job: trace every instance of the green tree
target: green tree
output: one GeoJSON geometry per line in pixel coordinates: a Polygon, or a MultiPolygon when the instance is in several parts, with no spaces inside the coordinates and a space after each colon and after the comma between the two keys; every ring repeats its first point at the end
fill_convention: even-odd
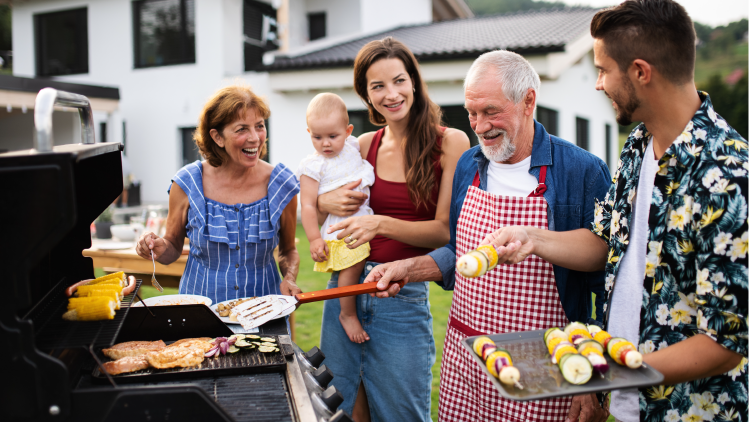
{"type": "Polygon", "coordinates": [[[709,93],[715,111],[726,120],[728,124],[738,131],[743,138],[748,139],[748,76],[746,72],[745,74],[734,86],[730,86],[724,82],[719,74],[713,75],[703,84],[698,88],[709,93]]]}
{"type": "Polygon", "coordinates": [[[466,0],[466,3],[477,16],[500,14],[526,10],[531,10],[547,8],[558,8],[567,6],[564,3],[556,1],[514,0],[466,0]]]}

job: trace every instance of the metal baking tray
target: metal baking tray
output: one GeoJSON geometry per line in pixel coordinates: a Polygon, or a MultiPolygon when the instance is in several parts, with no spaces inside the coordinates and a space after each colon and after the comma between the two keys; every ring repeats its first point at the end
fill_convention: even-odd
{"type": "Polygon", "coordinates": [[[533,331],[488,335],[497,345],[508,350],[512,357],[513,363],[520,372],[523,389],[505,385],[489,373],[482,359],[472,349],[473,341],[480,336],[467,337],[461,342],[504,398],[517,401],[526,401],[631,388],[659,385],[665,380],[662,374],[644,363],[641,368],[631,369],[615,363],[609,356],[605,356],[610,368],[603,378],[595,372],[587,384],[573,385],[564,380],[558,367],[551,362],[549,354],[543,342],[544,329],[533,331]]]}

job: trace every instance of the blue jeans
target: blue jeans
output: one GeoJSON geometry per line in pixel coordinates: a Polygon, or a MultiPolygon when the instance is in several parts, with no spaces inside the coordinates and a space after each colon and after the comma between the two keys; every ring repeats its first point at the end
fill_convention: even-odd
{"type": "MultiPolygon", "coordinates": [[[[371,339],[361,344],[351,343],[339,321],[340,305],[338,300],[325,301],[321,334],[321,348],[326,357],[324,363],[335,374],[332,383],[344,396],[344,401],[340,407],[351,414],[360,383],[363,381],[368,401],[372,422],[413,421],[430,421],[432,367],[435,362],[435,350],[430,309],[428,282],[406,284],[396,297],[384,299],[363,295],[357,297],[357,317],[371,339]]],[[[360,283],[377,263],[367,261],[360,283]]],[[[338,287],[338,273],[334,273],[327,287],[338,287]]]]}

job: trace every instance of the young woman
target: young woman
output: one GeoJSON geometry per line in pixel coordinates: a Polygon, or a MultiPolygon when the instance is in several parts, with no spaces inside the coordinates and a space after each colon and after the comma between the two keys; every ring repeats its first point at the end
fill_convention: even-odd
{"type": "MultiPolygon", "coordinates": [[[[338,239],[345,239],[351,249],[370,241],[371,252],[360,282],[375,265],[425,254],[449,242],[449,208],[453,175],[458,159],[469,147],[468,137],[462,131],[441,127],[441,109],[430,100],[414,56],[404,44],[390,37],[366,44],[357,55],[354,66],[354,88],[368,108],[371,122],[386,126],[375,132],[363,134],[359,139],[361,155],[375,167],[375,181],[370,191],[370,203],[375,215],[352,217],[329,228],[331,232],[341,230],[338,239]]],[[[431,368],[436,358],[428,296],[428,284],[424,282],[407,284],[394,299],[377,299],[364,295],[357,297],[357,314],[370,340],[359,344],[350,342],[338,321],[339,301],[327,301],[324,308],[321,345],[327,356],[326,364],[334,373],[333,383],[344,395],[343,409],[354,414],[355,420],[400,421],[430,421],[431,368]]],[[[355,213],[365,196],[353,190],[359,181],[318,197],[319,218],[330,214],[345,216],[355,213]]],[[[336,287],[338,278],[335,273],[327,287],[336,287]]]]}

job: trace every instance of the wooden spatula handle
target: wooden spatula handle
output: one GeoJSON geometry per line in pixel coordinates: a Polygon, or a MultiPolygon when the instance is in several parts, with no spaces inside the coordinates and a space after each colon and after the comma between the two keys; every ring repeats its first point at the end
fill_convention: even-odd
{"type": "MultiPolygon", "coordinates": [[[[377,283],[365,283],[354,285],[334,288],[297,294],[295,296],[299,302],[299,304],[319,301],[339,298],[342,297],[353,296],[378,292],[377,283]]],[[[403,288],[403,282],[392,282],[389,284],[400,284],[403,288]]]]}

